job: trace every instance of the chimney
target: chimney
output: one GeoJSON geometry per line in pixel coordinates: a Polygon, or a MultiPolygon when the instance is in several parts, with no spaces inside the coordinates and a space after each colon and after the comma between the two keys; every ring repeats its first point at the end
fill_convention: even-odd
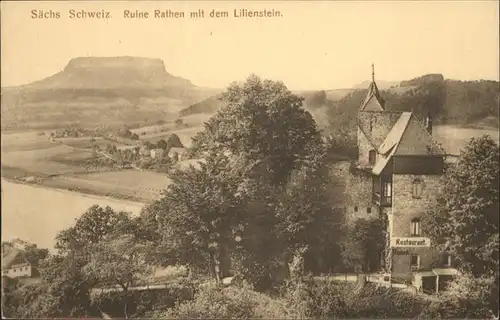
{"type": "Polygon", "coordinates": [[[428,113],[425,119],[425,125],[426,129],[429,133],[430,134],[432,135],[432,120],[430,114],[431,113],[428,113]]]}

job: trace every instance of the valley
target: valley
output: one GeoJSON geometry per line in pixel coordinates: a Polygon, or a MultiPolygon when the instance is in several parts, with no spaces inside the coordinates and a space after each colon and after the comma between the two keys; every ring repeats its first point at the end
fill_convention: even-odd
{"type": "MultiPolygon", "coordinates": [[[[192,164],[196,165],[196,160],[186,158],[156,164],[152,154],[144,157],[140,150],[146,146],[149,152],[167,141],[171,145],[163,150],[167,152],[173,147],[186,150],[191,146],[193,137],[202,130],[205,122],[218,111],[222,104],[220,100],[222,90],[195,86],[189,80],[169,74],[164,62],[159,59],[122,56],[106,58],[77,58],[70,60],[63,70],[42,80],[18,87],[2,88],[1,112],[2,116],[1,154],[2,178],[12,182],[136,202],[151,203],[169,183],[168,170],[185,168],[192,164]]],[[[440,74],[423,76],[403,82],[380,81],[382,94],[389,102],[389,110],[413,110],[418,116],[430,111],[435,119],[434,136],[450,154],[457,155],[469,138],[487,134],[498,140],[498,116],[495,111],[498,94],[494,89],[497,81],[464,81],[446,80],[440,74]]],[[[337,135],[338,140],[352,146],[356,111],[366,93],[366,86],[362,83],[349,88],[322,91],[308,90],[293,92],[304,98],[304,108],[309,111],[325,135],[337,135]]]]}

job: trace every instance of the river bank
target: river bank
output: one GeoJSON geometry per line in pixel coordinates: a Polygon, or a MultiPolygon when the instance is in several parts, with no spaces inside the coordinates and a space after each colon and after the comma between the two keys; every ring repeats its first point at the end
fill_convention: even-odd
{"type": "Polygon", "coordinates": [[[19,238],[36,244],[40,247],[52,250],[55,243],[55,236],[62,230],[72,226],[77,218],[93,205],[108,206],[115,210],[129,212],[134,215],[138,215],[145,204],[140,202],[136,202],[86,194],[42,186],[15,182],[2,178],[1,182],[2,190],[2,241],[7,241],[15,238],[19,238]]]}

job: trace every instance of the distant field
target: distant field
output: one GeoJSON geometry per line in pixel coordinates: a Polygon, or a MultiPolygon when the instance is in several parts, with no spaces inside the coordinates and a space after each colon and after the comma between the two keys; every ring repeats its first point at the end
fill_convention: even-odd
{"type": "Polygon", "coordinates": [[[104,172],[84,174],[77,174],[54,177],[47,184],[55,187],[66,188],[76,191],[87,191],[91,190],[93,194],[132,199],[136,200],[149,201],[156,199],[171,181],[166,175],[158,173],[146,171],[126,170],[118,171],[104,172]]]}
{"type": "Polygon", "coordinates": [[[165,124],[153,125],[132,129],[130,131],[135,134],[140,135],[144,133],[147,135],[153,134],[166,131],[171,130],[175,128],[175,124],[171,123],[167,123],[165,124]]]}
{"type": "Polygon", "coordinates": [[[39,149],[49,148],[54,146],[49,140],[47,135],[40,136],[37,132],[30,131],[32,132],[6,133],[1,133],[1,147],[2,153],[6,152],[15,151],[27,151],[39,149]]]}
{"type": "Polygon", "coordinates": [[[495,141],[499,142],[499,130],[488,129],[466,128],[449,125],[439,125],[434,127],[433,131],[433,135],[436,140],[441,143],[446,152],[449,154],[457,155],[460,154],[460,150],[469,142],[472,137],[479,137],[486,134],[492,137],[495,141]]]}
{"type": "Polygon", "coordinates": [[[192,127],[172,130],[164,132],[160,132],[158,133],[140,136],[140,141],[148,141],[152,143],[156,143],[160,140],[165,138],[172,134],[178,135],[182,143],[185,147],[189,147],[192,143],[191,138],[195,136],[199,131],[203,130],[203,126],[199,125],[199,126],[192,127]]]}
{"type": "Polygon", "coordinates": [[[187,116],[182,117],[183,123],[187,124],[190,127],[197,126],[201,126],[211,118],[216,113],[211,114],[201,113],[196,113],[198,114],[194,114],[187,116]]]}
{"type": "MultiPolygon", "coordinates": [[[[100,147],[101,148],[105,148],[107,144],[112,144],[116,145],[116,142],[111,141],[106,139],[104,139],[101,137],[89,137],[73,138],[69,137],[71,138],[57,138],[57,141],[59,141],[66,145],[76,148],[85,149],[91,149],[94,144],[100,147]],[[91,142],[93,138],[94,142],[91,142]]],[[[119,146],[121,145],[117,145],[117,147],[119,146]]]]}
{"type": "Polygon", "coordinates": [[[51,147],[21,151],[2,152],[2,168],[4,169],[10,167],[22,169],[40,176],[63,174],[78,172],[84,172],[85,170],[82,166],[65,163],[57,160],[66,157],[77,157],[81,159],[87,157],[88,159],[91,155],[91,152],[76,151],[60,145],[56,145],[51,147]]]}
{"type": "Polygon", "coordinates": [[[200,126],[192,127],[173,131],[171,131],[178,135],[182,143],[185,147],[190,147],[192,143],[191,137],[192,138],[193,137],[199,132],[203,130],[203,126],[201,124],[200,126]]]}

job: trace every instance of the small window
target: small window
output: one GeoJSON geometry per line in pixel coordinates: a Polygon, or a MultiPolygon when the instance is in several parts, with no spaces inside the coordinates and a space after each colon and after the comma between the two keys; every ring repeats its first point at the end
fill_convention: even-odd
{"type": "Polygon", "coordinates": [[[413,198],[418,199],[420,199],[422,196],[423,188],[423,184],[422,180],[418,179],[415,179],[413,182],[413,198]]]}
{"type": "Polygon", "coordinates": [[[371,207],[367,207],[366,211],[369,215],[372,211],[372,208],[371,207]]]}
{"type": "Polygon", "coordinates": [[[420,265],[420,256],[418,255],[411,255],[410,260],[410,266],[412,270],[419,269],[420,265]]]}
{"type": "Polygon", "coordinates": [[[358,212],[358,208],[356,205],[354,208],[354,212],[358,212]]]}
{"type": "Polygon", "coordinates": [[[443,266],[446,267],[451,267],[452,258],[450,254],[446,253],[443,256],[443,266]]]}
{"type": "Polygon", "coordinates": [[[420,219],[413,219],[411,222],[411,228],[410,233],[411,231],[411,236],[420,236],[421,234],[421,224],[420,219]]]}
{"type": "Polygon", "coordinates": [[[376,151],[374,150],[370,150],[369,153],[369,163],[370,165],[374,165],[376,161],[376,151]]]}
{"type": "Polygon", "coordinates": [[[391,197],[392,195],[392,187],[391,182],[387,181],[384,181],[382,187],[382,195],[385,197],[391,197]]]}
{"type": "Polygon", "coordinates": [[[14,269],[13,268],[13,272],[16,272],[18,270],[14,269]]]}

